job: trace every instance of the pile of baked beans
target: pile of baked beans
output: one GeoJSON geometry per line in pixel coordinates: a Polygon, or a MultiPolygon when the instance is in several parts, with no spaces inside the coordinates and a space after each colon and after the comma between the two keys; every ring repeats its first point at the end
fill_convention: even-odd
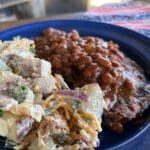
{"type": "MultiPolygon", "coordinates": [[[[56,74],[57,73],[63,74],[70,84],[73,84],[73,86],[81,86],[87,83],[93,82],[97,82],[101,84],[106,86],[102,88],[106,88],[107,85],[110,86],[113,84],[115,84],[118,76],[118,72],[122,69],[122,63],[124,59],[123,54],[118,50],[119,46],[111,41],[107,43],[103,41],[103,40],[99,38],[89,37],[81,38],[78,33],[78,32],[74,30],[68,33],[68,34],[64,32],[50,28],[50,29],[43,31],[44,37],[39,37],[36,39],[37,55],[42,58],[49,60],[52,64],[53,70],[56,74]]],[[[129,81],[127,81],[127,87],[131,88],[132,85],[128,85],[129,81]]]]}
{"type": "Polygon", "coordinates": [[[80,87],[88,83],[98,82],[104,93],[105,102],[108,106],[108,110],[104,114],[104,119],[107,125],[113,130],[117,132],[123,132],[123,124],[136,117],[136,115],[143,111],[142,102],[148,103],[146,99],[139,101],[140,98],[137,91],[139,87],[139,82],[144,89],[146,80],[143,73],[141,68],[133,61],[125,57],[123,53],[120,50],[118,44],[111,41],[106,42],[100,38],[90,36],[84,37],[80,37],[79,33],[75,29],[70,32],[66,32],[51,28],[48,28],[42,32],[42,36],[35,38],[36,49],[36,53],[39,58],[45,59],[51,62],[52,66],[53,73],[57,73],[62,74],[66,81],[72,88],[76,87],[80,87]]]}

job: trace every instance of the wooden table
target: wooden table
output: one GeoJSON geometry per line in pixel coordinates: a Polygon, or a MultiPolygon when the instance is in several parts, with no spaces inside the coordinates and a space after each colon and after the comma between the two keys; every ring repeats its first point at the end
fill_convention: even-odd
{"type": "Polygon", "coordinates": [[[17,26],[22,24],[29,23],[37,21],[47,20],[54,19],[79,19],[81,14],[84,14],[84,12],[79,12],[81,13],[77,13],[65,14],[59,15],[47,17],[45,18],[41,18],[27,19],[15,21],[8,22],[0,23],[0,31],[13,27],[17,26]]]}

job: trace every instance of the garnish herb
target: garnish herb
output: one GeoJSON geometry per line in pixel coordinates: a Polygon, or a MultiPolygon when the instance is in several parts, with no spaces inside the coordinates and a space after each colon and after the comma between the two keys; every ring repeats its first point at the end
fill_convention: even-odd
{"type": "Polygon", "coordinates": [[[48,116],[46,115],[51,115],[55,109],[55,107],[58,103],[58,101],[56,100],[53,101],[53,106],[45,109],[44,112],[45,110],[45,115],[48,116]]]}
{"type": "Polygon", "coordinates": [[[0,109],[0,117],[2,117],[4,112],[2,111],[4,110],[0,109]]]}
{"type": "Polygon", "coordinates": [[[28,90],[26,86],[22,85],[20,86],[19,86],[11,90],[11,93],[14,98],[19,102],[17,103],[21,103],[25,100],[28,93],[28,90]]]}
{"type": "Polygon", "coordinates": [[[14,147],[15,145],[16,147],[17,143],[7,138],[6,137],[5,144],[5,148],[13,149],[14,147]]]}
{"type": "Polygon", "coordinates": [[[44,110],[45,112],[45,114],[46,116],[51,114],[54,110],[55,109],[51,107],[49,108],[48,108],[44,110]]]}
{"type": "Polygon", "coordinates": [[[92,121],[92,119],[90,118],[84,118],[84,120],[88,123],[92,121]]]}
{"type": "Polygon", "coordinates": [[[57,139],[57,142],[60,144],[64,144],[67,139],[68,139],[69,135],[68,133],[63,133],[62,135],[61,133],[57,139]]]}
{"type": "Polygon", "coordinates": [[[72,107],[73,111],[73,112],[77,112],[80,106],[81,102],[79,100],[73,99],[66,99],[66,102],[72,107]]]}
{"type": "Polygon", "coordinates": [[[79,109],[80,105],[80,101],[76,100],[75,100],[73,101],[72,102],[72,107],[74,112],[75,112],[79,109]]]}
{"type": "Polygon", "coordinates": [[[36,50],[32,47],[30,47],[29,51],[34,54],[35,54],[36,50]]]}

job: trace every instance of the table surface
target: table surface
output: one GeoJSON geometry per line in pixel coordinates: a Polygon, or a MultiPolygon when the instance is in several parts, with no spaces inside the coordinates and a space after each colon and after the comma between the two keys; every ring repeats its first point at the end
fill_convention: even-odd
{"type": "Polygon", "coordinates": [[[78,12],[80,13],[75,13],[65,14],[52,16],[43,18],[26,19],[23,19],[15,21],[0,23],[0,31],[13,27],[17,26],[22,24],[29,23],[37,21],[47,20],[54,19],[78,19],[80,18],[80,14],[85,14],[82,12],[78,12]]]}

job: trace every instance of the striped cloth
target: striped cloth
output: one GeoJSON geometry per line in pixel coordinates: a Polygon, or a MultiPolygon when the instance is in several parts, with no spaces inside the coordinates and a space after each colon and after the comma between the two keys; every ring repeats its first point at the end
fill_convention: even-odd
{"type": "Polygon", "coordinates": [[[150,37],[150,2],[149,4],[137,3],[133,3],[129,2],[131,3],[115,4],[103,5],[103,6],[90,9],[89,11],[81,16],[81,19],[104,22],[126,27],[132,29],[141,33],[148,37],[150,37]]]}

